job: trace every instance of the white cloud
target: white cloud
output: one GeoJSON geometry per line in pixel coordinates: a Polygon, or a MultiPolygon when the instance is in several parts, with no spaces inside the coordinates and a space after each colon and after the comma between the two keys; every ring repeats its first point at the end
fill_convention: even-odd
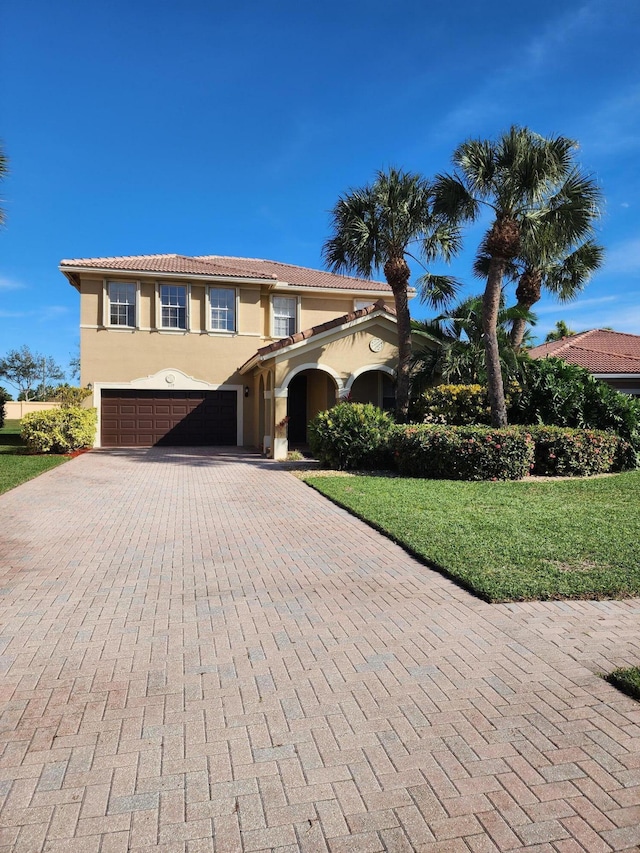
{"type": "Polygon", "coordinates": [[[607,252],[605,260],[605,265],[602,273],[629,274],[640,272],[640,238],[633,238],[616,244],[607,252]]]}
{"type": "Polygon", "coordinates": [[[533,36],[529,43],[515,53],[512,61],[498,67],[492,75],[464,101],[445,116],[435,129],[435,135],[439,138],[458,137],[462,134],[468,134],[469,128],[487,124],[490,119],[496,121],[502,116],[507,116],[512,108],[514,98],[518,98],[523,84],[537,77],[549,74],[549,67],[552,60],[566,50],[567,42],[584,40],[588,32],[597,32],[605,9],[602,0],[591,0],[552,20],[543,31],[533,36]]]}
{"type": "Polygon", "coordinates": [[[25,285],[13,278],[6,276],[0,274],[0,290],[11,290],[24,289],[25,285]]]}
{"type": "Polygon", "coordinates": [[[585,309],[591,310],[595,305],[601,305],[618,301],[619,297],[615,295],[609,296],[595,297],[570,303],[556,303],[544,305],[538,308],[534,308],[534,312],[538,315],[553,314],[582,311],[585,309]]]}

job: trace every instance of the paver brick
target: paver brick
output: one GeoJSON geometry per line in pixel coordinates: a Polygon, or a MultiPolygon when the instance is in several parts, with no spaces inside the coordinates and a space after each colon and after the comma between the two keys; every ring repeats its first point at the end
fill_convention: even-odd
{"type": "Polygon", "coordinates": [[[480,602],[296,480],[281,467],[249,454],[210,449],[158,449],[90,453],[0,497],[0,530],[10,531],[11,544],[0,541],[0,588],[4,589],[0,645],[0,852],[151,853],[405,851],[452,853],[526,849],[531,853],[634,849],[640,845],[640,712],[594,673],[639,660],[638,602],[536,602],[493,605],[480,602]]]}

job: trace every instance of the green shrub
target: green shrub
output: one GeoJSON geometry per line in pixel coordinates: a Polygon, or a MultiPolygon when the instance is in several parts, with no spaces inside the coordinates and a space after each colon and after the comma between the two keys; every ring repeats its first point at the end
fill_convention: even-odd
{"type": "Polygon", "coordinates": [[[635,467],[635,454],[630,444],[613,433],[603,431],[545,426],[525,427],[532,435],[535,445],[533,474],[543,476],[587,476],[635,467]]]}
{"type": "Polygon", "coordinates": [[[0,385],[0,427],[1,429],[4,425],[6,413],[5,412],[5,402],[10,401],[12,398],[10,393],[0,385]]]}
{"type": "Polygon", "coordinates": [[[91,389],[86,387],[71,386],[67,384],[61,384],[55,389],[54,393],[47,398],[61,403],[63,407],[81,407],[82,402],[93,393],[91,389]]]}
{"type": "Polygon", "coordinates": [[[97,413],[95,409],[84,409],[71,407],[31,413],[23,418],[21,424],[21,435],[31,453],[66,453],[84,447],[93,445],[95,437],[97,421],[97,413]]]}
{"type": "Polygon", "coordinates": [[[533,440],[526,430],[516,428],[494,429],[488,427],[418,425],[414,426],[398,426],[393,429],[389,441],[399,472],[405,476],[435,479],[470,480],[517,480],[529,474],[533,461],[533,440]]]}
{"type": "Polygon", "coordinates": [[[636,449],[640,449],[640,401],[628,395],[620,393],[605,383],[597,380],[586,370],[557,358],[532,360],[527,364],[524,386],[510,407],[509,420],[514,423],[529,424],[536,423],[557,426],[613,431],[632,444],[636,449]]]}
{"type": "Polygon", "coordinates": [[[369,403],[340,403],[330,409],[320,413],[309,423],[308,430],[309,442],[312,452],[324,465],[340,470],[360,468],[384,468],[389,466],[391,462],[387,442],[387,438],[393,423],[392,416],[369,403]]]}
{"type": "Polygon", "coordinates": [[[478,384],[459,385],[453,384],[442,384],[426,389],[413,404],[411,414],[413,421],[420,423],[430,423],[456,425],[489,424],[491,420],[491,415],[486,388],[478,384]]]}

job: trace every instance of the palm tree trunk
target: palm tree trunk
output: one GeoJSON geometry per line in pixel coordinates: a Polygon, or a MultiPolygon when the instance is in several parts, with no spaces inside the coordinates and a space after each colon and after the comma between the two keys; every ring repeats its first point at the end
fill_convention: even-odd
{"type": "Polygon", "coordinates": [[[491,418],[493,427],[503,427],[507,425],[507,416],[500,360],[497,332],[497,328],[503,276],[506,263],[504,258],[494,256],[491,260],[483,300],[482,320],[485,343],[485,349],[488,393],[491,410],[491,418]]]}
{"type": "MultiPolygon", "coordinates": [[[[541,299],[542,274],[541,270],[528,266],[521,276],[516,290],[517,308],[528,311],[541,299]]],[[[527,322],[524,318],[518,318],[513,321],[510,337],[512,347],[517,350],[521,347],[526,328],[527,322]]]]}
{"type": "Polygon", "coordinates": [[[389,259],[384,267],[385,276],[393,291],[397,320],[398,348],[398,365],[396,387],[396,408],[395,412],[397,423],[405,423],[408,418],[411,350],[411,328],[407,294],[409,283],[410,270],[403,257],[389,259]]]}
{"type": "MultiPolygon", "coordinates": [[[[526,329],[527,321],[523,318],[516,318],[513,322],[510,334],[511,344],[514,350],[520,349],[526,329]]],[[[521,308],[529,308],[530,306],[521,305],[519,302],[516,307],[521,308]]]]}
{"type": "Polygon", "coordinates": [[[405,423],[408,418],[410,377],[411,339],[410,313],[408,306],[407,288],[406,287],[394,293],[397,320],[398,342],[398,366],[396,386],[396,420],[400,423],[405,423]]]}

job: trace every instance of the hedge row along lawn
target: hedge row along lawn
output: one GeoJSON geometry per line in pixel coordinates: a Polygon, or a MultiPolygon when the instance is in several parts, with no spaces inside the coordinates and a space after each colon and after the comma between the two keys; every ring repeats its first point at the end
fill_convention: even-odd
{"type": "Polygon", "coordinates": [[[640,511],[640,470],[600,478],[509,482],[455,482],[367,476],[327,477],[308,475],[304,480],[332,500],[359,516],[427,563],[440,570],[489,602],[570,598],[622,598],[640,594],[640,511]]]}
{"type": "Polygon", "coordinates": [[[16,420],[8,420],[0,431],[0,494],[13,488],[66,461],[67,457],[56,455],[24,455],[24,444],[20,437],[20,423],[16,420]]]}

